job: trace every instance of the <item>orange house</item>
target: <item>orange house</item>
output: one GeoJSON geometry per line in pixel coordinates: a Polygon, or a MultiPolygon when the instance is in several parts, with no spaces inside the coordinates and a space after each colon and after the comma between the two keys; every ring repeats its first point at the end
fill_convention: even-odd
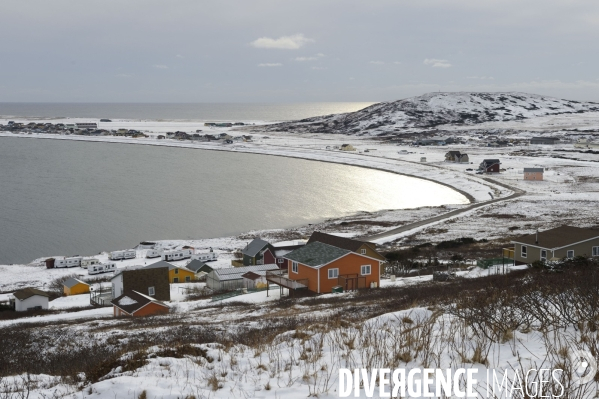
{"type": "Polygon", "coordinates": [[[126,292],[120,296],[112,300],[114,317],[125,316],[130,316],[134,317],[155,315],[168,313],[170,309],[168,305],[149,296],[140,293],[136,291],[131,290],[126,292]]]}
{"type": "Polygon", "coordinates": [[[340,286],[345,290],[352,290],[360,288],[371,288],[378,287],[380,283],[380,261],[372,257],[320,242],[315,241],[286,255],[289,279],[307,281],[308,290],[318,293],[332,293],[333,287],[340,286]]]}

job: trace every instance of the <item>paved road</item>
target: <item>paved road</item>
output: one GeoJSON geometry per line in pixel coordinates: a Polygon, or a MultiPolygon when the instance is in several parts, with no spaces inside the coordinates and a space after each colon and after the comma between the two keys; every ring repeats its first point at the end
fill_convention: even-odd
{"type": "Polygon", "coordinates": [[[523,196],[527,192],[494,180],[489,178],[482,178],[489,182],[508,189],[514,192],[512,195],[483,202],[472,204],[464,208],[456,210],[440,215],[405,225],[383,232],[365,238],[365,240],[372,241],[391,236],[411,230],[415,228],[424,226],[428,224],[451,218],[469,211],[496,203],[514,199],[523,196]]]}

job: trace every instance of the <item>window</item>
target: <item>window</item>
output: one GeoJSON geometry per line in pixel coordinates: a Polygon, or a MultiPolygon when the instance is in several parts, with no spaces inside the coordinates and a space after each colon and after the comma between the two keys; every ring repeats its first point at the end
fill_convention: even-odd
{"type": "Polygon", "coordinates": [[[292,272],[294,273],[298,273],[298,263],[296,262],[292,262],[292,272]]]}
{"type": "Polygon", "coordinates": [[[180,278],[177,277],[173,278],[173,283],[179,283],[179,279],[180,278]]]}
{"type": "Polygon", "coordinates": [[[371,265],[365,265],[361,266],[361,275],[370,275],[371,273],[371,265]]]}
{"type": "Polygon", "coordinates": [[[284,260],[281,258],[280,258],[277,260],[279,264],[283,263],[284,260]]]}
{"type": "Polygon", "coordinates": [[[526,246],[522,246],[521,249],[521,256],[522,258],[526,258],[527,256],[527,248],[526,246]]]}
{"type": "Polygon", "coordinates": [[[366,254],[366,249],[361,249],[361,254],[364,255],[366,254]]]}
{"type": "Polygon", "coordinates": [[[541,260],[546,260],[547,258],[547,251],[543,249],[542,249],[540,253],[540,256],[541,260]]]}
{"type": "Polygon", "coordinates": [[[149,296],[154,296],[155,294],[155,289],[154,287],[150,287],[149,286],[148,291],[149,296]]]}
{"type": "Polygon", "coordinates": [[[174,272],[174,274],[179,274],[179,269],[175,269],[174,272]]]}
{"type": "Polygon", "coordinates": [[[185,279],[186,282],[190,282],[191,280],[190,276],[186,276],[185,279]]]}
{"type": "Polygon", "coordinates": [[[328,269],[328,278],[331,279],[338,278],[338,273],[339,269],[338,268],[328,269]]]}
{"type": "Polygon", "coordinates": [[[574,250],[568,250],[567,253],[567,258],[571,259],[574,258],[574,250]]]}
{"type": "Polygon", "coordinates": [[[594,246],[596,247],[592,247],[592,256],[599,256],[599,246],[594,246]]]}

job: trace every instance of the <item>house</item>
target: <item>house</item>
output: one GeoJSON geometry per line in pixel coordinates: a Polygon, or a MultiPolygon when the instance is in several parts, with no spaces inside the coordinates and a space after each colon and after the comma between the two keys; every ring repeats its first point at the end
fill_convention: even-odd
{"type": "Polygon", "coordinates": [[[242,275],[243,281],[243,288],[250,289],[259,289],[266,288],[268,285],[266,278],[266,271],[258,271],[254,272],[250,271],[242,275]]]}
{"type": "Polygon", "coordinates": [[[215,269],[207,274],[206,279],[206,286],[214,291],[226,291],[244,288],[244,281],[242,276],[248,272],[254,272],[256,273],[268,271],[280,270],[278,266],[274,264],[266,264],[264,265],[259,265],[219,269],[215,269]]]}
{"type": "Polygon", "coordinates": [[[85,122],[87,123],[76,123],[76,127],[79,129],[97,129],[97,123],[89,123],[85,122]]]}
{"type": "Polygon", "coordinates": [[[361,288],[378,287],[380,280],[380,260],[345,249],[340,248],[317,241],[313,241],[305,246],[290,253],[285,256],[288,262],[288,279],[307,281],[307,289],[316,293],[331,293],[334,287],[340,286],[347,291],[361,288]]]}
{"type": "Polygon", "coordinates": [[[153,264],[143,267],[147,270],[150,269],[154,269],[167,267],[169,271],[168,274],[168,281],[171,283],[189,282],[196,279],[196,277],[194,272],[186,268],[187,267],[176,266],[165,261],[160,261],[153,264]]]}
{"type": "Polygon", "coordinates": [[[465,163],[469,163],[469,158],[467,154],[463,154],[459,151],[450,151],[445,154],[445,161],[448,162],[465,163]]]}
{"type": "Polygon", "coordinates": [[[161,267],[145,268],[130,270],[122,270],[111,279],[112,287],[112,298],[118,298],[126,291],[136,291],[140,293],[145,293],[155,299],[165,301],[170,301],[169,268],[165,266],[161,267]]]}
{"type": "Polygon", "coordinates": [[[43,291],[33,288],[26,288],[13,292],[10,301],[11,305],[16,312],[24,311],[48,309],[49,299],[49,294],[43,291]]]}
{"type": "Polygon", "coordinates": [[[186,269],[191,270],[195,275],[195,280],[197,280],[204,279],[206,275],[212,271],[213,269],[212,267],[206,264],[200,260],[195,259],[190,262],[186,265],[186,269]]]}
{"type": "Polygon", "coordinates": [[[308,242],[305,240],[293,240],[291,241],[285,241],[272,244],[273,249],[274,251],[274,255],[276,259],[276,264],[281,268],[287,269],[287,268],[284,256],[290,252],[296,249],[303,247],[308,242]]]}
{"type": "Polygon", "coordinates": [[[484,173],[499,173],[500,171],[500,167],[501,163],[499,159],[484,159],[479,166],[479,170],[480,170],[484,173]]]}
{"type": "Polygon", "coordinates": [[[568,258],[573,258],[576,256],[599,257],[599,230],[594,230],[569,226],[562,226],[556,228],[520,237],[512,241],[514,245],[512,258],[516,265],[533,263],[534,261],[568,258]]]}
{"type": "Polygon", "coordinates": [[[376,251],[376,244],[369,242],[338,236],[316,231],[314,231],[308,240],[307,244],[314,242],[319,242],[347,250],[374,258],[382,262],[386,262],[386,258],[376,251]]]}
{"type": "Polygon", "coordinates": [[[77,279],[73,278],[68,278],[63,284],[63,292],[65,296],[75,295],[88,293],[90,292],[90,288],[89,284],[77,279]]]}
{"type": "Polygon", "coordinates": [[[258,265],[269,264],[275,263],[276,259],[273,252],[273,248],[271,244],[259,238],[256,238],[246,245],[246,246],[241,252],[243,256],[242,262],[244,266],[258,265]]]}
{"type": "Polygon", "coordinates": [[[128,290],[118,297],[112,300],[114,317],[125,316],[129,316],[134,317],[155,315],[168,313],[170,309],[169,306],[158,300],[152,297],[133,290],[128,290]]]}
{"type": "Polygon", "coordinates": [[[354,147],[350,144],[342,144],[340,148],[341,151],[356,151],[356,148],[354,147]]]}
{"type": "Polygon", "coordinates": [[[554,137],[532,137],[530,141],[530,144],[548,145],[552,145],[557,144],[557,142],[561,139],[554,137]]]}
{"type": "Polygon", "coordinates": [[[537,181],[541,181],[543,180],[544,168],[524,168],[524,180],[537,181]]]}

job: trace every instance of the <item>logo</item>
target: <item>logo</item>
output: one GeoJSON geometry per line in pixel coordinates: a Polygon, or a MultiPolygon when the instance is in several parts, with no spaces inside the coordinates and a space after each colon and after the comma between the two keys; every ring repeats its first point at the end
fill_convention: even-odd
{"type": "Polygon", "coordinates": [[[593,381],[594,378],[597,372],[597,362],[590,352],[576,349],[570,353],[569,357],[572,367],[572,379],[580,385],[593,381]]]}

